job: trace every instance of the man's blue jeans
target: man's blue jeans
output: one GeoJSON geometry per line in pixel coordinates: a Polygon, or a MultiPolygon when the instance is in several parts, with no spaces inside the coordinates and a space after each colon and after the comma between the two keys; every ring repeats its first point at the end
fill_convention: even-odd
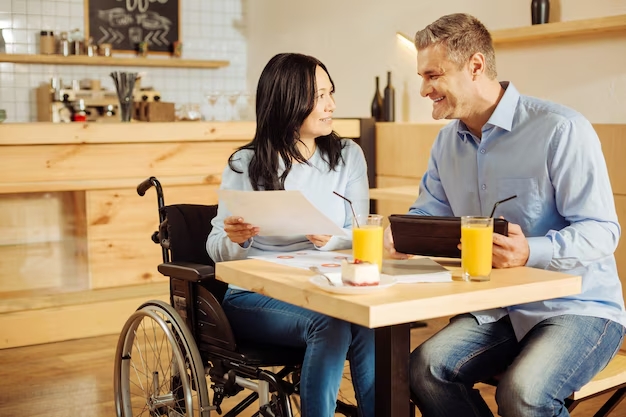
{"type": "Polygon", "coordinates": [[[228,289],[222,305],[237,339],[263,343],[306,348],[301,374],[301,404],[303,417],[333,417],[336,406],[336,401],[343,374],[346,357],[350,362],[350,369],[360,413],[364,417],[374,417],[374,362],[374,330],[333,318],[252,292],[228,289]]]}
{"type": "Polygon", "coordinates": [[[450,324],[421,345],[411,354],[410,375],[412,395],[424,417],[438,417],[493,416],[479,392],[473,388],[474,383],[486,380],[498,374],[502,374],[496,393],[499,414],[503,417],[566,417],[570,415],[564,404],[564,399],[590,381],[594,375],[604,368],[620,348],[624,334],[623,326],[610,320],[586,316],[568,315],[557,316],[539,322],[519,343],[516,339],[508,315],[494,323],[480,325],[470,313],[451,318],[450,324]]]}

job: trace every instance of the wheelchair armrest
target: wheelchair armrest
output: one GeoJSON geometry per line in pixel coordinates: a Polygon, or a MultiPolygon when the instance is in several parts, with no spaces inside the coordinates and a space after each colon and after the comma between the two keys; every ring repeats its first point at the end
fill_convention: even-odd
{"type": "Polygon", "coordinates": [[[158,266],[158,271],[165,276],[196,282],[200,282],[204,280],[214,278],[214,267],[208,265],[185,262],[171,262],[167,263],[163,263],[158,266]]]}

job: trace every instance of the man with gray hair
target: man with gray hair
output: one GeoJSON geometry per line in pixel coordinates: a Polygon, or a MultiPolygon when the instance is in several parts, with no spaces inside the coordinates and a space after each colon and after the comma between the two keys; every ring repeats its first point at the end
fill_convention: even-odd
{"type": "MultiPolygon", "coordinates": [[[[518,197],[499,206],[496,214],[510,221],[508,236],[493,234],[493,267],[500,268],[523,266],[559,271],[582,276],[582,291],[579,295],[470,313],[454,317],[447,326],[411,353],[410,374],[412,396],[424,417],[493,416],[474,384],[501,375],[496,394],[499,414],[504,417],[569,416],[563,401],[585,384],[610,361],[622,344],[626,314],[614,256],[620,232],[608,173],[598,138],[591,124],[578,112],[561,105],[520,94],[511,82],[498,82],[491,34],[479,20],[466,14],[454,14],[442,17],[416,34],[418,74],[422,77],[421,95],[433,101],[432,118],[454,120],[441,129],[432,148],[427,171],[422,178],[419,195],[410,210],[411,214],[446,216],[488,216],[494,203],[513,195],[518,197]]],[[[395,258],[407,257],[395,251],[391,232],[388,228],[385,232],[385,248],[395,258]]]]}

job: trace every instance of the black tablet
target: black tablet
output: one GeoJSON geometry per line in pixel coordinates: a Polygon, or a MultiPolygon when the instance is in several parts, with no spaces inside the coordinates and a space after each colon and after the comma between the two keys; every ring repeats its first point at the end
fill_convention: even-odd
{"type": "MultiPolygon", "coordinates": [[[[461,258],[461,251],[456,247],[460,243],[461,233],[461,217],[424,216],[407,214],[403,215],[394,214],[389,217],[395,248],[400,253],[425,255],[426,256],[461,258]]],[[[497,218],[494,221],[494,232],[508,236],[508,221],[497,218]]]]}

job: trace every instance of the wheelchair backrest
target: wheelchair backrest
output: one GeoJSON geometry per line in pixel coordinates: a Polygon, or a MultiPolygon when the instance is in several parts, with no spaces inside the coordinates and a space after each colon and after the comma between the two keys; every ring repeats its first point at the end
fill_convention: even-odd
{"type": "MultiPolygon", "coordinates": [[[[217,215],[217,205],[176,204],[166,206],[160,209],[165,212],[165,222],[160,226],[159,237],[162,244],[169,249],[171,260],[177,262],[188,262],[206,265],[214,266],[215,264],[206,251],[206,240],[212,229],[211,221],[217,215]]],[[[202,286],[211,292],[216,298],[221,303],[228,286],[223,282],[212,279],[207,282],[202,282],[202,286]]]]}

